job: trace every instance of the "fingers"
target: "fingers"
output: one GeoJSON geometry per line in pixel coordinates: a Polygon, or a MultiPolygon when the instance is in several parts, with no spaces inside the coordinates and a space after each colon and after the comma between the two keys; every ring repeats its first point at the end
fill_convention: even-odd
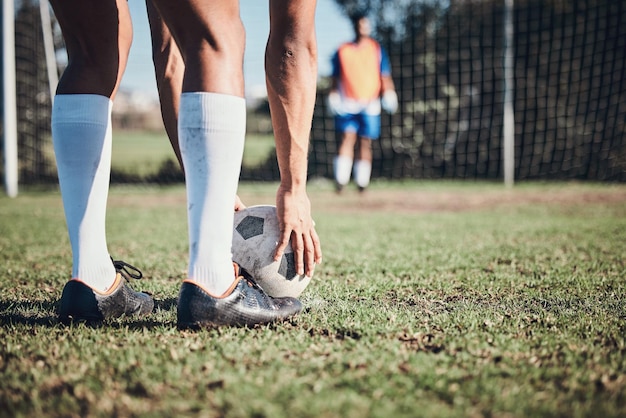
{"type": "Polygon", "coordinates": [[[313,228],[310,234],[306,236],[306,241],[304,258],[305,268],[305,275],[312,276],[315,268],[315,265],[321,263],[321,250],[319,244],[319,238],[314,228],[313,228]]]}
{"type": "Polygon", "coordinates": [[[290,243],[294,256],[296,274],[312,276],[316,264],[321,263],[322,255],[320,240],[315,228],[315,223],[311,216],[311,208],[309,199],[304,191],[294,192],[280,186],[277,195],[277,212],[281,233],[280,239],[276,247],[274,260],[279,261],[290,243]]]}
{"type": "Polygon", "coordinates": [[[304,236],[299,234],[292,234],[292,248],[294,253],[294,257],[296,266],[296,271],[298,275],[303,275],[305,271],[304,264],[305,245],[304,244],[304,236]]]}
{"type": "Polygon", "coordinates": [[[322,255],[321,242],[319,237],[315,229],[313,229],[312,232],[311,239],[312,237],[313,255],[312,259],[313,261],[313,269],[315,265],[316,264],[321,264],[322,262],[322,255]]]}
{"type": "Polygon", "coordinates": [[[237,194],[235,201],[234,210],[236,212],[245,209],[246,207],[241,200],[237,194]]]}
{"type": "Polygon", "coordinates": [[[291,234],[291,230],[286,230],[288,229],[281,228],[282,232],[279,242],[277,244],[276,249],[274,255],[274,261],[279,261],[283,255],[286,248],[290,241],[291,234]]]}
{"type": "Polygon", "coordinates": [[[299,275],[305,275],[310,277],[313,275],[316,264],[322,263],[322,251],[319,237],[313,225],[309,230],[304,233],[298,233],[294,230],[286,230],[281,234],[281,238],[277,245],[274,256],[274,260],[277,261],[282,257],[288,244],[291,244],[294,257],[296,272],[299,275]]]}

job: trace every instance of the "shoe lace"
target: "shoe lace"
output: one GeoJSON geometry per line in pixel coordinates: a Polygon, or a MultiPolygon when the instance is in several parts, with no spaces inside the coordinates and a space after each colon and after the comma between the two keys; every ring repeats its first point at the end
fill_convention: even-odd
{"type": "Polygon", "coordinates": [[[241,267],[239,267],[239,275],[246,283],[250,287],[257,290],[259,295],[262,295],[262,298],[270,302],[272,299],[265,291],[255,280],[250,273],[241,267]]]}
{"type": "Polygon", "coordinates": [[[246,270],[241,267],[239,267],[239,275],[250,287],[259,288],[259,286],[250,274],[246,270]]]}
{"type": "Polygon", "coordinates": [[[250,287],[263,290],[262,289],[255,280],[249,272],[242,267],[238,265],[238,276],[242,277],[242,278],[247,284],[250,287]]]}
{"type": "Polygon", "coordinates": [[[138,268],[120,260],[115,260],[111,259],[116,270],[118,272],[123,275],[126,279],[131,278],[138,280],[143,277],[142,272],[138,268]]]}

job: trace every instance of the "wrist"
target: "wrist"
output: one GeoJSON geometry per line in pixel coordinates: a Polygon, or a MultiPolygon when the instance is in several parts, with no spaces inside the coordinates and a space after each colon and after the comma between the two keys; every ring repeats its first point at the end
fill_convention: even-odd
{"type": "Polygon", "coordinates": [[[286,176],[281,178],[279,188],[279,189],[286,193],[290,193],[295,194],[306,192],[306,179],[290,177],[291,176],[286,176]]]}

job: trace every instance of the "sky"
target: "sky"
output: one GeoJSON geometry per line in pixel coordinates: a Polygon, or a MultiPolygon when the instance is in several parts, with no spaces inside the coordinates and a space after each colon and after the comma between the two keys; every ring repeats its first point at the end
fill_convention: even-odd
{"type": "MultiPolygon", "coordinates": [[[[265,92],[265,76],[263,67],[265,46],[269,30],[268,0],[240,0],[241,12],[241,17],[246,29],[246,52],[244,58],[244,74],[246,86],[246,94],[254,95],[258,90],[265,92]]],[[[157,94],[151,56],[151,47],[149,29],[144,0],[130,0],[129,5],[133,24],[134,36],[126,71],[120,88],[144,94],[156,100],[157,94]]],[[[341,12],[334,0],[318,0],[316,15],[316,31],[318,42],[318,72],[320,76],[328,76],[331,71],[331,56],[340,44],[351,39],[353,35],[349,20],[341,12]]]]}

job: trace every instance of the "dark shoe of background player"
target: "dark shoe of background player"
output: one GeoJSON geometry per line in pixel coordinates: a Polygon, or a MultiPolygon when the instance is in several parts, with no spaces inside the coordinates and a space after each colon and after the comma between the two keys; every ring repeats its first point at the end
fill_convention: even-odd
{"type": "Polygon", "coordinates": [[[154,305],[153,298],[149,294],[133,291],[126,281],[131,278],[139,279],[143,276],[138,269],[122,261],[113,261],[117,273],[115,281],[110,289],[104,293],[95,290],[80,280],[70,280],[65,286],[62,293],[59,309],[59,318],[62,322],[77,321],[100,321],[110,318],[116,318],[124,315],[134,315],[143,316],[152,312],[154,305]]]}
{"type": "Polygon", "coordinates": [[[232,286],[222,296],[216,297],[195,283],[189,280],[183,282],[179,295],[177,312],[178,318],[178,327],[182,329],[219,326],[249,326],[283,320],[297,313],[302,309],[302,305],[297,299],[289,297],[273,298],[266,294],[247,273],[234,263],[235,275],[236,279],[232,286]]]}

